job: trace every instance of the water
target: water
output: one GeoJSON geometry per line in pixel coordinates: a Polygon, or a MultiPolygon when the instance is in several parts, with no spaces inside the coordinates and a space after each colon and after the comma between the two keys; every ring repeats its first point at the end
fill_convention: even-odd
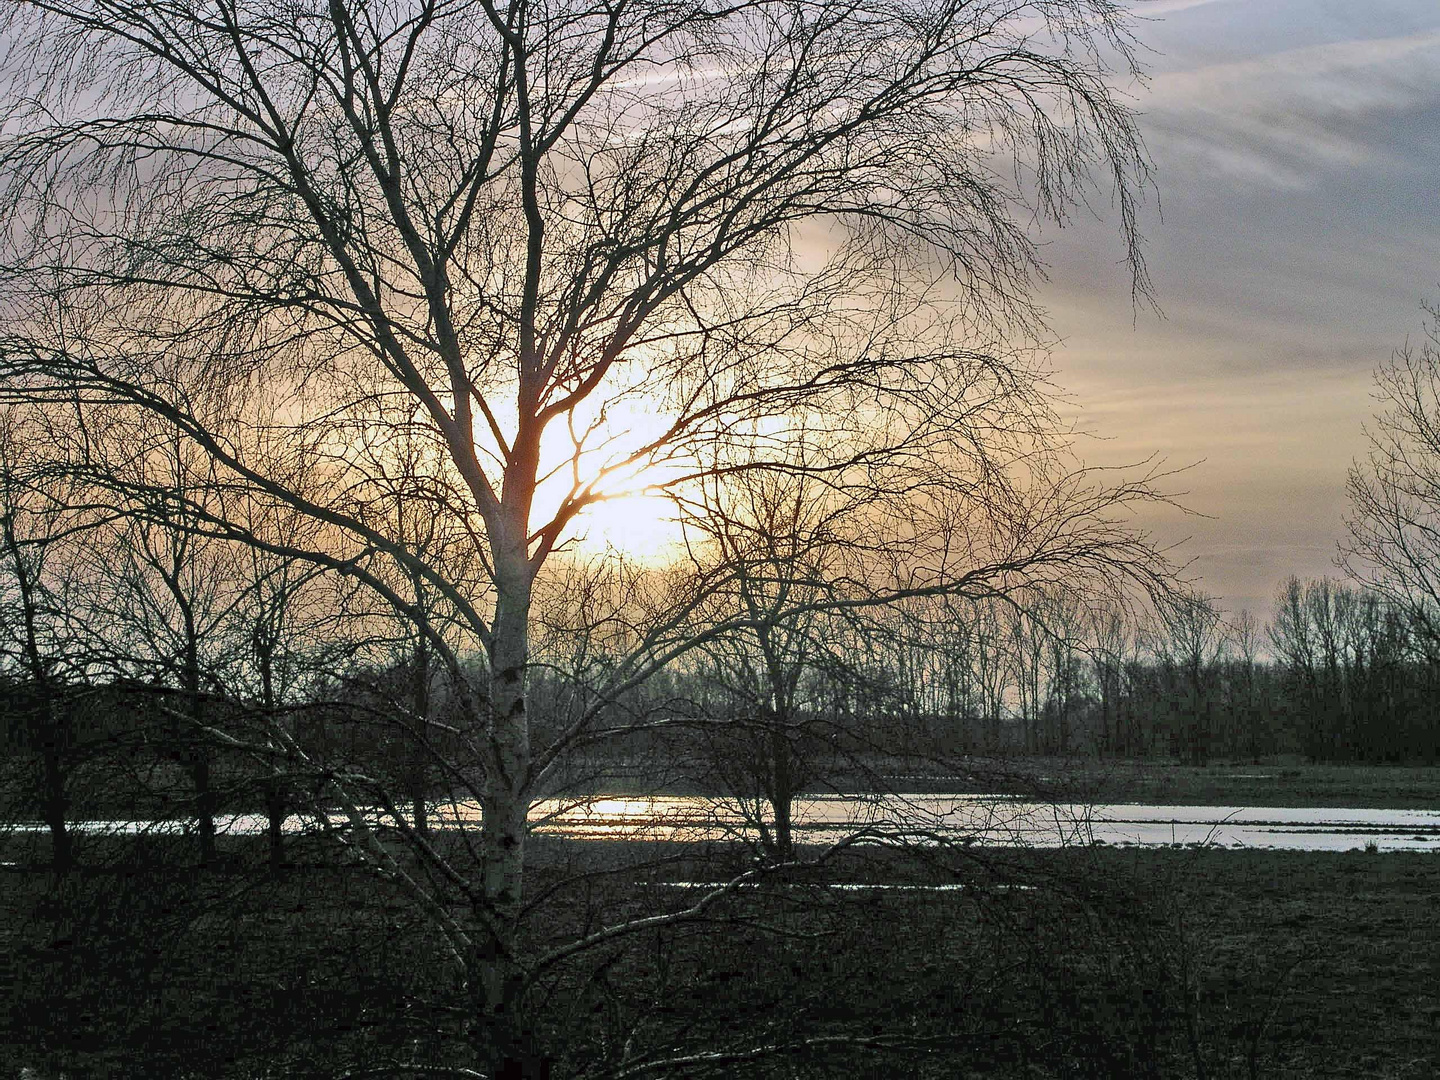
{"type": "MultiPolygon", "coordinates": [[[[833,796],[798,799],[793,812],[797,840],[826,844],[867,828],[877,836],[924,844],[929,838],[989,845],[1051,847],[1090,844],[1146,847],[1207,844],[1226,847],[1342,851],[1374,844],[1380,850],[1440,850],[1440,811],[1314,808],[1231,807],[1121,804],[1044,804],[996,796],[913,794],[871,798],[833,796]]],[[[735,804],[701,798],[659,797],[643,799],[607,798],[557,811],[541,829],[573,836],[718,839],[747,830],[735,804]]]]}
{"type": "MultiPolygon", "coordinates": [[[[1372,846],[1382,851],[1440,851],[1440,810],[1237,807],[1116,804],[1046,804],[988,795],[894,794],[885,796],[823,796],[799,798],[793,808],[794,833],[798,842],[825,844],[860,833],[879,841],[926,845],[953,842],[992,846],[1054,847],[1093,844],[1148,847],[1207,845],[1234,848],[1340,851],[1372,846]]],[[[535,832],[590,839],[716,840],[754,838],[755,829],[734,801],[694,796],[605,797],[541,803],[532,809],[531,822],[535,832]]],[[[71,823],[75,832],[178,835],[194,829],[190,822],[95,821],[71,823]]],[[[481,813],[475,803],[457,802],[433,806],[433,825],[443,829],[478,825],[481,813]]],[[[334,813],[328,818],[293,814],[283,825],[290,834],[348,827],[346,816],[334,813]]],[[[261,814],[228,815],[216,821],[220,832],[235,835],[260,835],[268,824],[261,814]]],[[[379,811],[365,810],[365,817],[375,825],[395,824],[379,811]]],[[[44,825],[29,823],[10,827],[19,831],[43,831],[44,825]]]]}

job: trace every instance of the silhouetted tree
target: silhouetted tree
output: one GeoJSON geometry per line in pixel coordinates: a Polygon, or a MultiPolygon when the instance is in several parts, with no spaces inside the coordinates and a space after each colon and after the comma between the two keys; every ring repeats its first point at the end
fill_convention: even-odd
{"type": "Polygon", "coordinates": [[[64,685],[83,673],[83,662],[78,663],[69,626],[82,615],[75,544],[95,522],[94,516],[75,510],[65,477],[49,475],[37,453],[44,445],[44,423],[11,408],[0,414],[0,583],[0,627],[5,635],[0,650],[10,684],[6,739],[10,746],[35,754],[39,774],[28,784],[50,835],[52,864],[58,873],[67,873],[74,866],[74,846],[67,820],[70,807],[69,783],[75,734],[70,711],[61,700],[64,685]]]}
{"type": "Polygon", "coordinates": [[[1433,663],[1440,663],[1440,324],[1440,312],[1427,305],[1430,318],[1418,349],[1408,343],[1377,368],[1374,377],[1380,410],[1366,433],[1369,445],[1366,460],[1352,466],[1346,483],[1351,508],[1347,520],[1348,538],[1341,544],[1342,564],[1356,581],[1382,594],[1408,615],[1433,663]]]}
{"type": "Polygon", "coordinates": [[[1179,725],[1179,742],[1190,765],[1208,765],[1214,741],[1219,675],[1218,669],[1225,647],[1223,624],[1212,600],[1201,595],[1178,596],[1160,607],[1158,627],[1153,647],[1171,689],[1173,705],[1179,725]]]}
{"type": "MultiPolygon", "coordinates": [[[[355,801],[364,778],[335,769],[328,797],[348,808],[360,851],[414,892],[445,936],[469,994],[471,1048],[493,1079],[545,1075],[526,1004],[539,970],[625,933],[609,926],[535,956],[524,949],[526,817],[559,753],[533,745],[527,694],[536,601],[577,516],[630,485],[684,494],[716,445],[729,471],[792,470],[794,441],[807,443],[806,469],[838,486],[900,483],[924,515],[889,575],[895,594],[950,590],[977,566],[1019,578],[1058,565],[1071,575],[1133,572],[1154,586],[1166,570],[1113,509],[1155,496],[1151,476],[1117,485],[1071,467],[1036,371],[1007,343],[1035,329],[1033,218],[1062,219],[1103,175],[1139,294],[1146,289],[1134,214],[1149,174],[1131,114],[1110,78],[1133,71],[1127,16],[1111,0],[945,1],[937,5],[755,2],[736,5],[437,2],[224,3],[210,10],[143,0],[48,0],[9,8],[6,56],[0,203],[16,226],[4,237],[5,393],[29,401],[144,410],[209,459],[209,481],[308,514],[329,528],[309,559],[360,581],[423,632],[452,679],[474,768],[449,778],[482,809],[474,864],[449,857],[397,822],[411,850],[466,902],[449,906],[405,873],[355,801]],[[405,465],[370,449],[405,430],[434,447],[420,497],[485,570],[474,589],[377,514],[405,465]],[[465,675],[466,651],[485,653],[484,687],[465,675]],[[446,610],[420,611],[417,579],[446,610]]],[[[245,532],[203,493],[161,482],[151,503],[178,527],[137,524],[131,550],[148,553],[185,625],[174,666],[196,711],[204,710],[197,643],[204,621],[181,576],[200,534],[245,532]]],[[[724,627],[673,637],[684,610],[641,631],[639,659],[614,666],[612,698],[724,627]]],[[[204,822],[212,807],[199,747],[189,761],[204,822]]],[[[585,737],[588,715],[561,732],[560,750],[585,737]]],[[[704,583],[671,599],[692,610],[710,590],[704,583]]],[[[672,914],[697,919],[711,900],[672,914]]]]}

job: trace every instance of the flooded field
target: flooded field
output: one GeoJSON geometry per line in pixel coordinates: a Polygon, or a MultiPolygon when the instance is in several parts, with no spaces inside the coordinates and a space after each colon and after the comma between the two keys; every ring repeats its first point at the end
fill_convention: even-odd
{"type": "MultiPolygon", "coordinates": [[[[793,810],[797,838],[814,843],[828,843],[865,829],[877,837],[924,843],[928,838],[988,845],[1050,847],[1093,844],[1145,847],[1206,844],[1225,847],[1340,851],[1373,846],[1379,850],[1440,850],[1440,810],[1238,807],[1118,804],[1048,804],[988,796],[926,794],[865,798],[850,796],[799,799],[793,810]]],[[[538,807],[536,812],[548,816],[538,828],[567,835],[594,838],[718,839],[755,828],[738,803],[724,800],[683,797],[599,799],[571,806],[538,807]]]]}
{"type": "MultiPolygon", "coordinates": [[[[969,794],[894,794],[886,796],[827,796],[798,798],[793,809],[793,827],[799,843],[827,844],[861,832],[876,842],[919,844],[964,843],[992,846],[1047,848],[1090,845],[1154,847],[1192,846],[1327,851],[1373,848],[1382,851],[1440,851],[1440,810],[1400,809],[1109,804],[1046,804],[1007,797],[969,794]]],[[[769,816],[735,800],[694,796],[598,797],[579,800],[541,802],[532,811],[533,830],[581,839],[696,841],[754,838],[769,816]]],[[[93,821],[72,823],[77,833],[186,833],[194,826],[188,822],[93,821]]],[[[478,826],[481,812],[474,803],[456,802],[434,805],[432,825],[451,829],[478,826]]],[[[287,834],[348,827],[347,815],[332,813],[327,820],[296,814],[284,823],[287,834]]],[[[222,834],[260,835],[268,824],[261,814],[227,815],[217,823],[222,834]]],[[[382,813],[366,809],[365,819],[375,826],[397,825],[382,813]]],[[[17,831],[42,831],[40,824],[10,826],[17,831]]]]}

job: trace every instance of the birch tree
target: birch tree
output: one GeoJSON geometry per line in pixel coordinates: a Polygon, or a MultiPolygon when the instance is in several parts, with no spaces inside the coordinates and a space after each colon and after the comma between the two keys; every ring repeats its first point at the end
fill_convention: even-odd
{"type": "MultiPolygon", "coordinates": [[[[527,815],[559,759],[554,747],[533,747],[526,686],[537,584],[591,506],[638,488],[684,496],[719,445],[731,470],[792,469],[797,438],[809,447],[805,469],[843,487],[879,461],[913,466],[918,504],[951,524],[896,582],[900,594],[947,590],[980,565],[1015,577],[1061,563],[1071,572],[1160,574],[1159,560],[1116,510],[1156,495],[1152,476],[1114,483],[1060,464],[1059,436],[1028,346],[1044,334],[1031,292],[1041,272],[1032,223],[1061,222],[1084,201],[1111,202],[1138,297],[1147,291],[1136,218],[1150,175],[1122,85],[1137,76],[1125,7],[1110,0],[944,0],[930,5],[750,0],[738,4],[503,0],[221,0],[195,7],[150,0],[18,0],[6,6],[0,204],[5,210],[2,371],[10,398],[146,411],[210,459],[215,483],[311,516],[327,526],[324,548],[295,552],[215,516],[216,501],[195,497],[182,510],[190,525],[351,575],[420,627],[451,674],[480,767],[452,778],[480,804],[476,865],[445,867],[469,900],[463,919],[416,882],[470,989],[474,1053],[494,1078],[541,1075],[546,1055],[531,1044],[523,1002],[541,959],[521,950],[527,815]],[[418,498],[471,546],[484,581],[464,583],[373,514],[402,464],[370,451],[403,430],[436,450],[418,498]],[[391,585],[397,573],[432,590],[459,638],[425,630],[438,622],[391,585]],[[466,649],[484,653],[486,686],[465,676],[466,649]]],[[[715,631],[675,637],[670,615],[614,677],[633,684],[715,631]]],[[[565,946],[571,952],[613,940],[612,927],[565,946]]],[[[404,872],[371,844],[386,873],[404,872]]]]}

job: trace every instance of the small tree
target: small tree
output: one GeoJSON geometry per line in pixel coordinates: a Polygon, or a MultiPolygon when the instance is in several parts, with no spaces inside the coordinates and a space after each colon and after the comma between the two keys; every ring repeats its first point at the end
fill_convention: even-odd
{"type": "Polygon", "coordinates": [[[1126,750],[1126,735],[1122,728],[1121,708],[1125,689],[1125,665],[1132,638],[1133,619],[1120,605],[1095,605],[1088,614],[1092,677],[1099,701],[1099,730],[1097,736],[1097,748],[1102,755],[1123,754],[1126,750]]]}
{"type": "Polygon", "coordinates": [[[1258,620],[1250,609],[1244,608],[1227,627],[1232,658],[1231,668],[1229,709],[1235,730],[1233,734],[1235,745],[1257,762],[1272,736],[1263,726],[1268,719],[1262,706],[1262,684],[1264,672],[1261,661],[1262,631],[1258,620]]]}
{"type": "Polygon", "coordinates": [[[1374,371],[1375,395],[1380,410],[1366,432],[1369,447],[1365,461],[1353,464],[1346,481],[1351,510],[1346,520],[1348,537],[1341,545],[1341,564],[1354,580],[1384,595],[1406,613],[1433,663],[1440,663],[1440,308],[1425,306],[1429,318],[1418,348],[1408,342],[1374,371]]]}
{"type": "Polygon", "coordinates": [[[1226,646],[1223,622],[1211,599],[1194,594],[1179,596],[1159,607],[1159,627],[1152,648],[1169,683],[1179,728],[1179,745],[1190,765],[1201,766],[1208,764],[1215,736],[1215,714],[1219,684],[1218,666],[1226,646]]]}
{"type": "Polygon", "coordinates": [[[818,481],[800,476],[742,474],[728,482],[715,478],[689,522],[698,545],[703,543],[713,564],[697,563],[701,574],[725,582],[695,614],[697,623],[734,628],[712,636],[700,647],[699,674],[712,699],[699,703],[697,719],[711,768],[757,827],[766,854],[785,861],[793,857],[792,804],[818,764],[819,748],[838,736],[837,718],[824,713],[819,693],[851,666],[844,654],[847,634],[836,609],[868,599],[852,563],[856,552],[847,519],[872,504],[853,492],[837,501],[818,481]]]}
{"type": "Polygon", "coordinates": [[[272,871],[279,871],[285,863],[284,823],[300,802],[298,786],[309,777],[296,776],[299,766],[289,748],[299,734],[295,716],[350,651],[341,624],[342,596],[334,577],[295,553],[315,544],[313,533],[319,526],[312,519],[281,508],[259,504],[242,494],[247,504],[230,510],[228,516],[243,526],[245,535],[261,538],[270,546],[238,545],[234,586],[240,594],[223,629],[215,631],[235,640],[235,662],[225,678],[224,693],[241,711],[253,711],[256,719],[240,737],[253,743],[259,787],[266,817],[269,860],[272,871]]]}
{"type": "Polygon", "coordinates": [[[186,778],[189,790],[181,802],[194,822],[198,859],[203,866],[215,862],[222,779],[216,775],[217,744],[211,732],[234,706],[227,696],[248,645],[236,632],[235,620],[246,600],[242,549],[204,530],[205,519],[220,510],[221,500],[209,459],[175,432],[142,415],[140,424],[120,423],[101,432],[86,432],[65,467],[91,482],[92,497],[109,503],[109,518],[86,552],[95,591],[93,603],[100,630],[93,638],[95,660],[116,675],[171,692],[154,698],[165,727],[159,741],[186,778]]]}
{"type": "Polygon", "coordinates": [[[94,517],[74,508],[73,492],[65,477],[53,475],[35,455],[36,446],[44,446],[43,423],[12,408],[0,414],[0,562],[0,628],[5,633],[0,653],[12,684],[5,738],[10,745],[36,755],[38,774],[28,785],[51,837],[52,863],[57,873],[67,873],[74,865],[74,845],[67,820],[70,808],[69,782],[76,734],[68,705],[62,698],[65,685],[84,671],[70,627],[83,616],[78,577],[80,563],[74,546],[95,523],[94,517]]]}

